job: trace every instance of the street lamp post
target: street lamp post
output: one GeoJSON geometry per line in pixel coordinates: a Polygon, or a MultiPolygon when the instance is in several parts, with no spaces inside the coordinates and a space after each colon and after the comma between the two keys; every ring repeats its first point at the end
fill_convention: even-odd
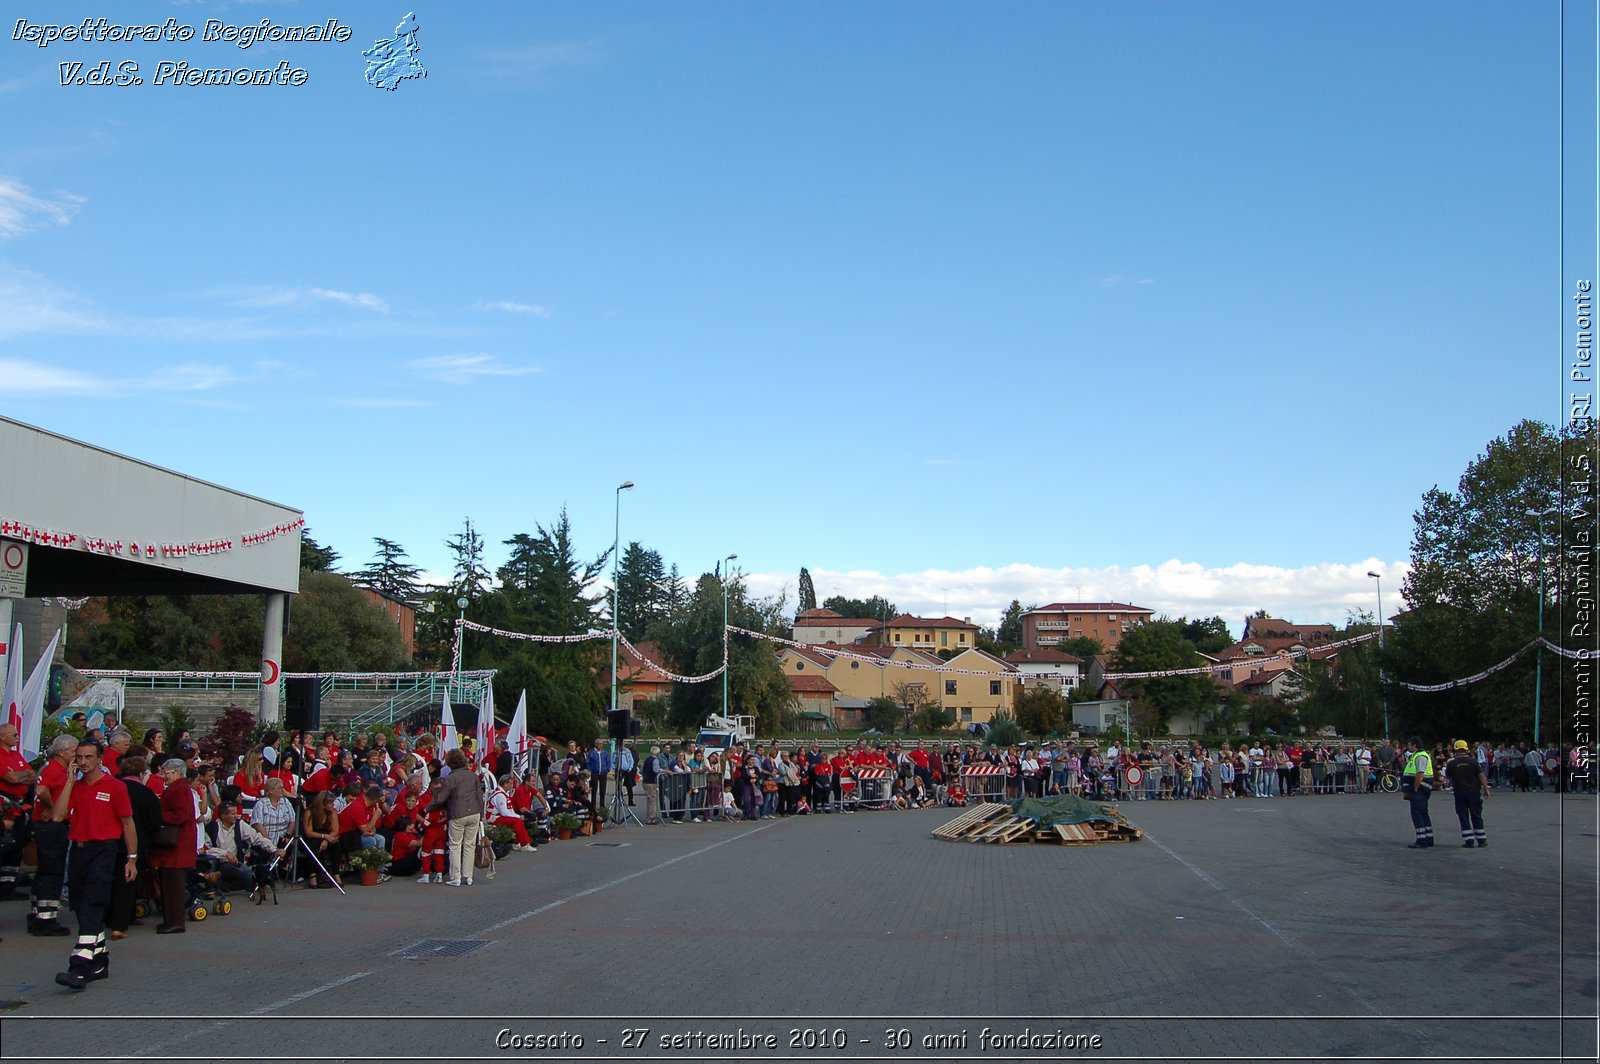
{"type": "MultiPolygon", "coordinates": [[[[1370,571],[1366,574],[1375,580],[1377,591],[1378,614],[1377,618],[1380,659],[1383,651],[1384,635],[1384,623],[1381,594],[1381,579],[1380,574],[1370,571]]],[[[1387,744],[1390,737],[1389,717],[1387,699],[1387,692],[1380,662],[1379,675],[1383,709],[1384,729],[1384,737],[1387,744]]]]}
{"type": "Polygon", "coordinates": [[[620,543],[620,496],[622,491],[631,490],[635,484],[629,480],[624,482],[615,489],[613,564],[613,606],[612,613],[613,629],[612,633],[610,710],[615,711],[618,707],[618,648],[620,628],[619,603],[619,559],[618,554],[620,543]]]}
{"type": "Polygon", "coordinates": [[[722,713],[724,717],[729,717],[729,635],[728,631],[729,617],[729,597],[728,568],[727,563],[738,559],[737,554],[730,554],[723,559],[722,574],[724,608],[722,637],[724,644],[724,654],[722,704],[722,713]]]}
{"type": "Polygon", "coordinates": [[[463,595],[456,600],[460,617],[457,630],[455,664],[454,691],[457,701],[461,696],[461,676],[464,663],[464,620],[465,610],[470,601],[463,595]]]}
{"type": "Polygon", "coordinates": [[[1538,526],[1539,538],[1538,548],[1539,574],[1538,629],[1540,642],[1536,650],[1536,677],[1533,737],[1534,746],[1539,748],[1541,725],[1542,672],[1542,663],[1544,654],[1543,633],[1543,616],[1546,591],[1544,553],[1545,534],[1543,527],[1543,517],[1557,515],[1558,509],[1551,507],[1542,511],[1526,510],[1526,514],[1535,518],[1538,526]]]}

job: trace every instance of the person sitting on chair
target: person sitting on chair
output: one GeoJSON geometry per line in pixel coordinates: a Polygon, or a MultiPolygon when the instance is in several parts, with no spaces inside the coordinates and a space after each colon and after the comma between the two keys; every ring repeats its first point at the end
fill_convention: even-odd
{"type": "Polygon", "coordinates": [[[283,851],[276,848],[273,842],[240,819],[237,806],[229,801],[219,805],[217,818],[204,825],[207,845],[203,855],[211,861],[219,883],[225,889],[249,890],[256,885],[256,875],[253,870],[252,851],[258,852],[270,860],[270,855],[283,856],[283,851]]]}

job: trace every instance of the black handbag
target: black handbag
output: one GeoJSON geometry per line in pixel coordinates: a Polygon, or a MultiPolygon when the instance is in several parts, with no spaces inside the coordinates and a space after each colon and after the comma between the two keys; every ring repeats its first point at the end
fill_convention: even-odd
{"type": "Polygon", "coordinates": [[[178,846],[181,838],[181,827],[177,825],[163,825],[154,834],[151,841],[151,845],[156,848],[173,849],[178,846]]]}

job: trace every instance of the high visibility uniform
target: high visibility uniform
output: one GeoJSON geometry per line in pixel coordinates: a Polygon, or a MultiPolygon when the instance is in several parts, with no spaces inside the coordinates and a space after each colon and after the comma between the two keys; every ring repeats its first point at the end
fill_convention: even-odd
{"type": "Polygon", "coordinates": [[[1412,821],[1416,835],[1413,848],[1431,847],[1434,842],[1433,830],[1428,804],[1431,796],[1433,769],[1430,755],[1425,751],[1416,751],[1408,756],[1405,766],[1402,788],[1406,795],[1410,808],[1412,821]],[[1419,771],[1423,775],[1424,786],[1416,787],[1416,776],[1419,771]]]}

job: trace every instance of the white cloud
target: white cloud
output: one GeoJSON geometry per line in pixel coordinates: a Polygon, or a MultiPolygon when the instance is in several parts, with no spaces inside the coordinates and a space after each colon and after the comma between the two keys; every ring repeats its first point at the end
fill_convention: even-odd
{"type": "Polygon", "coordinates": [[[467,383],[483,377],[513,377],[541,373],[541,368],[530,366],[512,366],[502,363],[496,354],[460,354],[412,360],[411,365],[428,377],[452,383],[467,383]]]}
{"type": "Polygon", "coordinates": [[[388,304],[381,298],[371,293],[356,293],[318,288],[311,288],[310,295],[314,298],[385,313],[389,310],[388,304]]]}
{"type": "Polygon", "coordinates": [[[248,288],[232,293],[228,299],[230,305],[251,308],[277,308],[328,302],[384,313],[388,313],[389,305],[380,297],[371,293],[359,293],[315,287],[307,288],[248,288]]]}
{"type": "Polygon", "coordinates": [[[15,178],[0,176],[0,241],[8,240],[27,233],[54,226],[64,226],[70,223],[72,216],[86,200],[82,197],[67,193],[57,193],[52,199],[39,195],[15,178]]]}
{"type": "Polygon", "coordinates": [[[48,365],[21,359],[0,359],[0,395],[45,395],[78,396],[121,394],[152,391],[163,392],[206,392],[243,380],[226,366],[193,362],[159,367],[144,373],[121,377],[48,365]]]}
{"type": "MultiPolygon", "coordinates": [[[[1013,598],[1027,606],[1059,601],[1120,601],[1154,610],[1159,615],[1198,617],[1221,616],[1238,636],[1245,618],[1258,609],[1298,623],[1345,623],[1354,611],[1376,612],[1376,583],[1365,574],[1370,570],[1383,575],[1385,613],[1390,616],[1405,607],[1398,590],[1410,565],[1371,558],[1351,563],[1323,563],[1295,568],[1241,562],[1225,567],[1209,567],[1174,559],[1152,566],[1056,569],[1018,563],[997,568],[981,567],[959,571],[937,570],[886,575],[875,571],[811,571],[819,601],[835,594],[858,599],[881,594],[905,612],[921,615],[970,617],[975,624],[994,626],[1013,598]]],[[[795,600],[794,575],[752,573],[745,577],[754,595],[767,596],[787,591],[790,604],[795,600]]]]}
{"type": "Polygon", "coordinates": [[[547,318],[551,317],[551,311],[542,305],[530,304],[507,300],[478,302],[475,306],[476,310],[497,311],[540,318],[547,318]]]}
{"type": "Polygon", "coordinates": [[[88,395],[103,394],[112,391],[112,382],[89,373],[17,359],[0,359],[0,394],[19,395],[51,394],[58,395],[88,395]]]}
{"type": "Polygon", "coordinates": [[[1097,283],[1100,287],[1110,288],[1119,287],[1125,285],[1144,286],[1154,284],[1153,279],[1147,278],[1127,278],[1120,274],[1112,274],[1100,279],[1097,283]]]}

